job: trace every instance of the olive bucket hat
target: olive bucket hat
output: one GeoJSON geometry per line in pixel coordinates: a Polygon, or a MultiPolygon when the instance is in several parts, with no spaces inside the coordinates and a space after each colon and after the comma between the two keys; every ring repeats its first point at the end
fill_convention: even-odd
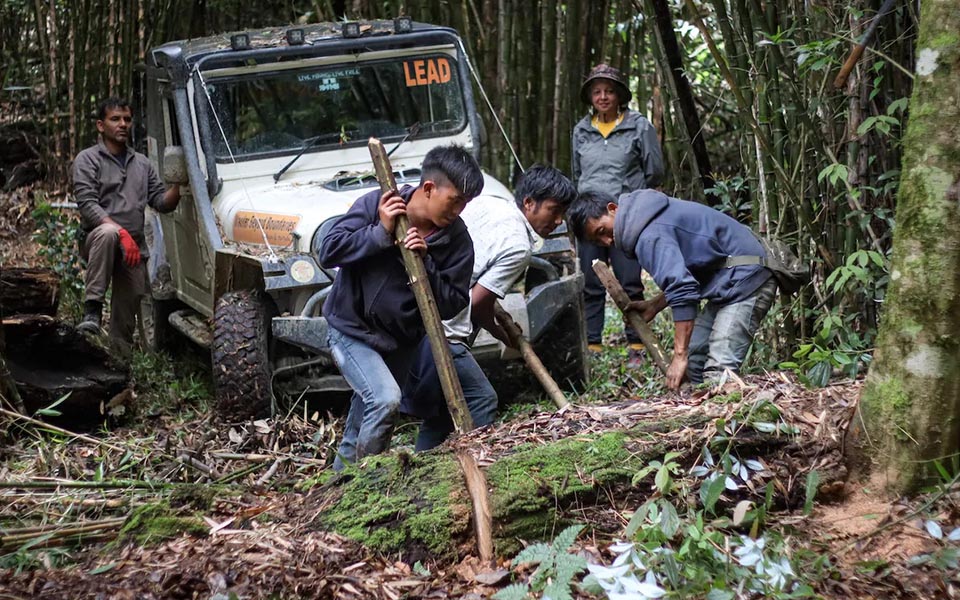
{"type": "Polygon", "coordinates": [[[620,70],[603,63],[595,66],[590,72],[582,84],[580,92],[580,97],[583,103],[590,105],[590,85],[594,80],[601,79],[605,79],[613,82],[618,95],[621,106],[626,106],[633,97],[629,89],[625,78],[620,70]]]}

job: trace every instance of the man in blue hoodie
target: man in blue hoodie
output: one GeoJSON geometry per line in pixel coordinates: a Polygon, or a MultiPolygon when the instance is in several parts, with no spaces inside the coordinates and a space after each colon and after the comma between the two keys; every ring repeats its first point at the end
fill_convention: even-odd
{"type": "Polygon", "coordinates": [[[419,187],[406,186],[397,193],[382,194],[377,189],[361,197],[327,234],[317,257],[324,268],[340,268],[322,311],[330,326],[328,340],[333,357],[354,392],[334,469],[340,471],[346,464],[385,450],[389,445],[395,415],[401,400],[401,387],[426,331],[393,232],[398,216],[406,213],[410,223],[403,245],[421,255],[441,319],[451,319],[468,305],[474,252],[466,226],[459,217],[467,202],[477,196],[483,188],[483,177],[477,161],[461,146],[436,147],[427,154],[421,166],[421,181],[419,187]]]}
{"type": "Polygon", "coordinates": [[[769,310],[776,292],[776,281],[769,270],[758,264],[765,255],[762,245],[750,229],[727,215],[698,203],[672,198],[654,190],[641,190],[620,195],[619,201],[604,193],[583,193],[574,203],[566,216],[576,237],[604,246],[614,245],[639,262],[663,292],[649,301],[632,301],[627,310],[637,310],[648,322],[667,306],[671,307],[675,326],[674,356],[667,372],[667,387],[677,390],[686,375],[694,383],[718,379],[726,369],[738,372],[760,322],[769,310]],[[700,300],[708,302],[700,312],[700,300]]]}

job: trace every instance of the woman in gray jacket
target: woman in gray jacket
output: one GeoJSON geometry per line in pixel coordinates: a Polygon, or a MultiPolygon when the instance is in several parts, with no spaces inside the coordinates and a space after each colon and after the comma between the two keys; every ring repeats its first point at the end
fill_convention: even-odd
{"type": "MultiPolygon", "coordinates": [[[[593,68],[583,83],[580,93],[581,100],[592,107],[591,112],[576,124],[573,131],[572,174],[580,193],[588,191],[604,192],[618,198],[623,193],[660,186],[663,174],[663,160],[654,126],[644,117],[627,106],[632,97],[625,79],[619,70],[603,63],[593,68]]],[[[588,242],[580,242],[578,255],[585,280],[584,292],[588,340],[592,350],[600,350],[604,320],[605,289],[591,267],[595,258],[608,263],[632,300],[643,299],[643,288],[637,263],[629,259],[618,249],[601,247],[588,242]]],[[[634,332],[628,328],[628,339],[633,350],[641,348],[634,332]]]]}

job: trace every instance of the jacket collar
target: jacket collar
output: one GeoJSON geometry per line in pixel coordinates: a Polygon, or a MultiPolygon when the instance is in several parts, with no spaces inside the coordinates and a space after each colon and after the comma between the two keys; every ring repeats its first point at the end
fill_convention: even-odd
{"type": "MultiPolygon", "coordinates": [[[[114,160],[118,160],[117,156],[112,154],[106,146],[102,139],[98,139],[98,143],[97,144],[99,152],[106,157],[110,158],[114,160]]],[[[135,152],[132,147],[126,146],[125,151],[124,160],[127,165],[135,152]]]]}

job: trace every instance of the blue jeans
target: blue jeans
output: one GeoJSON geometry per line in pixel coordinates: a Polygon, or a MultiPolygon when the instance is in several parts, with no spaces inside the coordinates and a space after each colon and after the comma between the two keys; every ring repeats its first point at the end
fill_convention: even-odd
{"type": "Polygon", "coordinates": [[[722,306],[709,302],[695,321],[690,344],[687,375],[692,383],[718,380],[727,368],[735,373],[739,371],[758,327],[760,323],[771,307],[777,288],[775,279],[771,277],[750,297],[742,301],[722,306]]]}
{"type": "Polygon", "coordinates": [[[401,400],[401,385],[409,371],[411,361],[415,355],[412,348],[406,347],[384,355],[360,341],[330,327],[328,335],[328,343],[335,361],[344,377],[354,391],[346,421],[343,438],[333,465],[335,471],[343,470],[345,463],[353,463],[367,456],[382,452],[388,448],[394,425],[394,418],[401,400]]]}
{"type": "MultiPolygon", "coordinates": [[[[404,388],[403,411],[424,418],[421,425],[415,447],[415,451],[426,451],[441,444],[455,428],[448,410],[428,340],[424,337],[417,355],[417,361],[413,366],[404,388]]],[[[493,423],[498,405],[498,396],[466,345],[457,343],[448,343],[467,407],[475,426],[479,427],[493,423]]]]}

